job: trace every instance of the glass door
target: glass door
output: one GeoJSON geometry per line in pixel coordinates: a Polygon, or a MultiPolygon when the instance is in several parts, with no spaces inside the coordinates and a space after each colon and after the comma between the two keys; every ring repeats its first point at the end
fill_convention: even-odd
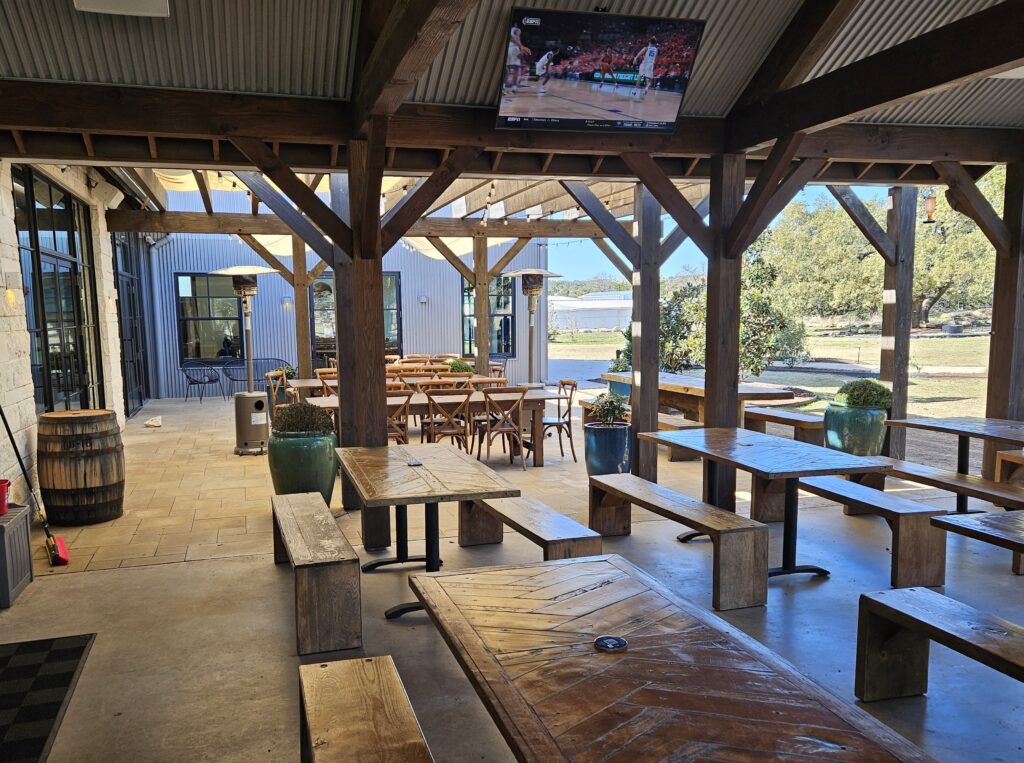
{"type": "Polygon", "coordinates": [[[141,299],[138,280],[130,276],[120,275],[118,281],[118,304],[122,354],[122,365],[126,414],[129,418],[141,409],[148,396],[145,362],[145,345],[142,326],[141,299]]]}

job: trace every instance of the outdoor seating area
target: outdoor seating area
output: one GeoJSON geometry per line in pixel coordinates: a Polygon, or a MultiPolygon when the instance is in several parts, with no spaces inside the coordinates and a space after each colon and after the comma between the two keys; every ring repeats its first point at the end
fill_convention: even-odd
{"type": "Polygon", "coordinates": [[[996,763],[1024,760],[1024,36],[1024,0],[947,3],[803,0],[607,4],[333,0],[13,0],[0,4],[0,726],[0,763],[271,761],[390,763],[809,761],[996,763]]]}

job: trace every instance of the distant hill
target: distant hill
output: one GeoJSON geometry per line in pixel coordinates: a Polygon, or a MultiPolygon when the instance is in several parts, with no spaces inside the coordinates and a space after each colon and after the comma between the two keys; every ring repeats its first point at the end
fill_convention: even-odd
{"type": "MultiPolygon", "coordinates": [[[[579,279],[575,280],[560,278],[548,280],[548,293],[552,295],[576,297],[597,292],[628,291],[631,287],[624,278],[613,276],[609,274],[600,274],[588,279],[579,279]]],[[[666,295],[695,280],[703,278],[703,274],[695,273],[682,273],[662,278],[661,285],[661,295],[666,295]]]]}

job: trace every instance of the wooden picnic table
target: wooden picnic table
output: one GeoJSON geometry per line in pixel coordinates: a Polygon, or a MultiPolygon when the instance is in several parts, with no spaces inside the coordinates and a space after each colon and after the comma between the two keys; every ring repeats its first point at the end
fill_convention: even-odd
{"type": "Polygon", "coordinates": [[[410,583],[519,761],[618,760],[768,760],[925,761],[931,758],[861,709],[837,699],[764,646],[705,609],[674,595],[650,576],[617,555],[412,576],[410,583]],[[598,653],[592,644],[598,635],[618,635],[629,641],[626,652],[598,653]]]}
{"type": "Polygon", "coordinates": [[[319,379],[305,379],[296,378],[292,379],[286,379],[286,385],[297,390],[300,401],[305,400],[312,396],[319,395],[323,388],[323,382],[319,379]]]}
{"type": "MultiPolygon", "coordinates": [[[[415,561],[425,563],[428,572],[440,570],[438,503],[445,501],[473,502],[478,499],[516,497],[522,493],[490,468],[463,451],[446,444],[417,444],[377,447],[359,447],[337,448],[336,453],[340,466],[358,494],[362,510],[362,529],[365,547],[374,548],[369,541],[382,524],[390,524],[389,506],[396,506],[396,555],[393,559],[378,560],[362,565],[365,573],[381,566],[415,561]],[[407,507],[411,504],[425,504],[426,554],[421,557],[409,557],[408,550],[407,507]]],[[[387,610],[386,617],[392,619],[422,607],[416,603],[398,605],[387,610]]],[[[386,534],[390,541],[390,528],[386,534]]]]}
{"type": "MultiPolygon", "coordinates": [[[[1024,422],[1018,421],[979,417],[915,417],[902,419],[892,419],[885,421],[888,426],[939,432],[957,435],[958,439],[957,472],[965,475],[970,474],[970,440],[974,438],[995,443],[1024,446],[1024,422]]],[[[968,513],[968,495],[958,493],[956,499],[956,509],[958,513],[968,513]]]]}
{"type": "MultiPolygon", "coordinates": [[[[768,570],[770,577],[798,573],[831,574],[825,569],[817,566],[796,564],[799,478],[832,475],[852,475],[887,471],[892,467],[882,458],[857,456],[799,441],[744,429],[720,428],[703,428],[674,431],[662,431],[638,434],[640,439],[677,448],[685,453],[705,459],[705,500],[716,506],[727,508],[734,505],[734,497],[727,503],[718,495],[717,468],[722,464],[750,472],[752,476],[751,518],[760,521],[778,521],[781,496],[781,518],[784,522],[782,566],[768,570]]],[[[689,540],[697,534],[684,534],[679,540],[689,540]]]]}
{"type": "MultiPolygon", "coordinates": [[[[705,379],[702,377],[668,373],[659,373],[658,381],[659,397],[659,404],[680,410],[697,421],[704,422],[705,379]]],[[[795,397],[793,391],[774,385],[755,383],[740,383],[738,390],[738,424],[743,425],[743,405],[745,401],[788,400],[795,397]]],[[[632,385],[632,374],[627,372],[607,372],[601,375],[602,380],[632,385]]]]}
{"type": "MultiPolygon", "coordinates": [[[[535,467],[544,467],[544,451],[543,420],[546,402],[569,399],[557,391],[537,388],[527,390],[524,402],[524,410],[530,413],[531,427],[531,438],[528,444],[532,451],[533,457],[532,462],[535,467]]],[[[410,400],[410,414],[420,416],[427,416],[429,407],[428,396],[424,393],[414,393],[410,400]]],[[[322,407],[336,410],[339,403],[337,395],[331,395],[317,398],[310,398],[307,402],[322,407]]],[[[478,391],[470,397],[470,413],[482,413],[485,407],[483,393],[478,391]]],[[[507,397],[502,395],[493,396],[497,401],[507,397]]],[[[446,398],[435,394],[435,398],[443,402],[446,398]]]]}

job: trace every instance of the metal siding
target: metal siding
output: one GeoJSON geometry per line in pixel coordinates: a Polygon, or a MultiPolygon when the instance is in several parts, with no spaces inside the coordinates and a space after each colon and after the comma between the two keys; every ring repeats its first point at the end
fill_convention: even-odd
{"type": "MultiPolygon", "coordinates": [[[[704,19],[707,24],[681,113],[693,116],[722,116],[727,112],[799,6],[799,0],[773,0],[768,13],[764,3],[751,0],[629,0],[613,4],[614,13],[625,15],[704,19]]],[[[592,10],[594,2],[583,0],[481,0],[418,83],[408,100],[421,102],[468,105],[495,105],[510,9],[515,5],[548,9],[586,11],[592,10]]]]}
{"type": "Polygon", "coordinates": [[[1024,126],[1024,79],[1001,79],[987,78],[863,116],[856,121],[868,123],[906,124],[944,126],[1001,127],[1019,128],[1024,126]]]}
{"type": "Polygon", "coordinates": [[[161,19],[76,12],[70,0],[5,0],[0,5],[0,78],[32,79],[322,97],[349,98],[350,66],[356,0],[170,0],[170,18],[161,19]]]}

